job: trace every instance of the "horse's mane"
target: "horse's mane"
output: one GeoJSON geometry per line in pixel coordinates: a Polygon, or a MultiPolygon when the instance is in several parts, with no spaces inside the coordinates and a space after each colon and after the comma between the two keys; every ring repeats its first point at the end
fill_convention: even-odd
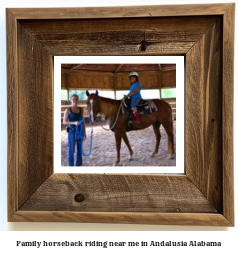
{"type": "Polygon", "coordinates": [[[114,118],[118,111],[121,100],[116,100],[99,96],[98,95],[100,108],[101,113],[103,113],[106,118],[110,119],[114,118]]]}

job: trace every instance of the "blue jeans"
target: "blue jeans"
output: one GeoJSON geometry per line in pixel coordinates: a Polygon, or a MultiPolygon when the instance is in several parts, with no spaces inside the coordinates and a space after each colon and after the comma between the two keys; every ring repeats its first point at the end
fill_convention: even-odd
{"type": "Polygon", "coordinates": [[[75,166],[82,166],[82,161],[81,144],[81,140],[77,141],[75,141],[75,130],[70,129],[68,133],[68,141],[69,149],[68,156],[69,166],[74,166],[74,159],[75,147],[75,143],[77,147],[76,158],[76,164],[75,166]]]}
{"type": "Polygon", "coordinates": [[[138,103],[140,102],[141,98],[134,98],[136,99],[131,99],[131,109],[135,109],[138,103]]]}

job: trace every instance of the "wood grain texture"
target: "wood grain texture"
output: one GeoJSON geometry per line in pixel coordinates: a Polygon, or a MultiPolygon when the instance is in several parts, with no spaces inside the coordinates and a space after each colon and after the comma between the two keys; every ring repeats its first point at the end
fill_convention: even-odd
{"type": "Polygon", "coordinates": [[[8,221],[12,216],[18,209],[18,146],[18,108],[18,77],[17,73],[18,67],[17,60],[18,62],[17,53],[17,22],[13,15],[7,10],[6,12],[6,16],[7,48],[7,84],[8,82],[7,89],[8,98],[7,103],[7,120],[8,128],[7,132],[8,136],[8,148],[7,152],[8,176],[8,221]]]}
{"type": "MultiPolygon", "coordinates": [[[[95,88],[96,90],[100,85],[100,89],[115,90],[128,90],[128,72],[123,72],[117,73],[116,79],[114,77],[115,73],[113,72],[86,71],[72,71],[67,74],[64,69],[61,69],[61,89],[66,89],[68,85],[68,76],[69,78],[69,89],[73,90],[76,89],[84,89],[86,90],[95,88]]],[[[138,72],[140,77],[140,81],[143,90],[150,89],[158,89],[160,85],[162,88],[169,87],[176,87],[176,70],[170,70],[165,72],[159,71],[144,71],[138,72]],[[161,75],[161,80],[158,79],[161,75]]]]}
{"type": "Polygon", "coordinates": [[[43,184],[20,209],[22,211],[72,211],[103,212],[173,212],[190,213],[194,212],[207,213],[217,213],[216,209],[209,203],[205,197],[190,180],[186,176],[128,175],[80,174],[54,174],[47,180],[43,184]],[[76,194],[82,194],[86,199],[82,202],[76,202],[74,199],[76,194]]]}
{"type": "Polygon", "coordinates": [[[24,19],[75,19],[79,18],[84,19],[95,19],[110,18],[145,17],[158,16],[162,17],[183,16],[215,15],[221,15],[225,13],[233,5],[228,3],[222,4],[202,4],[180,5],[163,5],[139,6],[117,7],[96,7],[74,8],[10,8],[11,13],[19,20],[24,19]]]}
{"type": "MultiPolygon", "coordinates": [[[[98,35],[103,34],[109,35],[117,32],[124,31],[124,36],[126,31],[133,31],[135,32],[147,30],[149,32],[147,36],[153,38],[153,37],[158,38],[158,32],[162,35],[166,33],[187,36],[187,38],[193,38],[193,36],[200,35],[204,33],[215,23],[219,16],[215,15],[216,16],[188,17],[168,17],[130,18],[114,18],[109,20],[107,19],[74,19],[58,20],[60,19],[46,20],[42,19],[38,20],[23,20],[19,21],[32,35],[36,36],[38,40],[48,40],[66,38],[71,35],[74,39],[79,34],[90,37],[92,39],[96,39],[98,35]]],[[[133,36],[127,33],[125,36],[129,38],[133,36]]]]}
{"type": "Polygon", "coordinates": [[[19,192],[18,196],[19,208],[32,194],[53,172],[53,85],[53,58],[42,46],[36,39],[25,30],[25,28],[18,24],[18,67],[20,65],[18,89],[19,121],[18,137],[19,141],[18,161],[19,165],[18,172],[18,188],[19,192]]]}
{"type": "Polygon", "coordinates": [[[186,124],[186,143],[185,148],[187,156],[186,157],[186,173],[196,185],[205,195],[211,203],[218,211],[222,211],[222,152],[222,63],[222,22],[220,18],[192,49],[188,53],[186,57],[186,124]]]}
{"type": "Polygon", "coordinates": [[[235,3],[226,13],[223,17],[223,46],[223,81],[224,83],[222,93],[222,119],[223,133],[222,137],[223,153],[222,161],[223,165],[223,200],[224,204],[223,209],[224,216],[230,221],[234,224],[234,164],[232,155],[234,150],[233,145],[233,137],[234,139],[233,130],[233,115],[234,101],[233,97],[234,91],[234,35],[235,13],[235,3]]]}
{"type": "Polygon", "coordinates": [[[205,213],[166,213],[144,212],[85,212],[63,211],[19,211],[13,216],[12,221],[19,222],[67,222],[90,223],[112,223],[135,224],[141,224],[164,225],[179,225],[202,226],[225,226],[227,227],[232,226],[223,215],[219,214],[205,213]]]}
{"type": "Polygon", "coordinates": [[[168,18],[157,18],[111,19],[109,23],[107,19],[97,20],[51,20],[47,20],[21,21],[21,23],[31,34],[35,36],[52,55],[125,55],[129,54],[134,55],[146,55],[159,54],[164,55],[185,54],[202,35],[215,23],[218,18],[217,16],[210,16],[205,18],[199,17],[192,18],[190,17],[170,18],[168,23],[168,18]],[[145,53],[140,51],[141,41],[147,40],[149,44],[145,53]]]}
{"type": "Polygon", "coordinates": [[[234,4],[216,4],[212,5],[192,5],[103,8],[7,9],[7,32],[8,48],[7,52],[8,80],[8,125],[10,125],[8,132],[8,221],[57,221],[84,222],[139,223],[174,225],[205,225],[234,226],[233,171],[233,145],[232,141],[233,121],[228,112],[233,112],[232,99],[233,94],[227,92],[226,88],[233,92],[233,44],[234,4]],[[153,176],[139,175],[138,177],[126,175],[103,176],[61,175],[53,174],[53,55],[186,55],[186,176],[153,176]],[[72,198],[78,190],[83,191],[86,197],[85,202],[75,204],[72,198]],[[143,53],[139,50],[140,42],[145,39],[151,42],[143,53]],[[63,35],[60,31],[59,20],[64,20],[62,28],[63,35]],[[133,19],[127,32],[127,24],[133,19]],[[201,27],[195,21],[200,18],[201,27]],[[118,28],[115,23],[120,17],[118,28]],[[77,24],[76,31],[71,24],[77,24]],[[168,24],[171,18],[171,26],[167,26],[166,19],[168,24]],[[138,28],[139,19],[142,25],[138,28]],[[107,25],[106,19],[110,19],[107,25]],[[113,41],[113,35],[117,40],[113,41]]]}
{"type": "Polygon", "coordinates": [[[146,52],[142,52],[139,50],[141,44],[137,42],[125,44],[121,45],[116,42],[113,44],[104,44],[90,45],[90,42],[81,44],[77,41],[48,41],[46,42],[42,42],[42,44],[52,55],[59,56],[66,56],[64,55],[73,56],[105,56],[105,55],[109,56],[120,55],[124,56],[129,55],[137,55],[144,56],[152,55],[150,56],[157,55],[167,55],[165,56],[174,55],[183,55],[187,53],[191,48],[194,44],[194,42],[176,42],[166,43],[168,42],[157,43],[148,47],[147,48],[146,52]]]}

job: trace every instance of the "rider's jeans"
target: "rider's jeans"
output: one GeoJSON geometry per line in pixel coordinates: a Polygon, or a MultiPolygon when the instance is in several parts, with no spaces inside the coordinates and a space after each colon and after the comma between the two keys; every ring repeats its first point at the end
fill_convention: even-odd
{"type": "Polygon", "coordinates": [[[76,157],[76,164],[75,166],[82,166],[82,160],[81,145],[81,141],[75,141],[75,130],[69,130],[68,135],[68,141],[69,149],[68,156],[69,166],[74,166],[74,159],[75,147],[75,143],[77,148],[76,157]]]}

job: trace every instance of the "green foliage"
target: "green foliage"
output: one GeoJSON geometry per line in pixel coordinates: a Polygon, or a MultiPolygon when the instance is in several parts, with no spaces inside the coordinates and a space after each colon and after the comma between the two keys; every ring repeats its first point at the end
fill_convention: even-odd
{"type": "Polygon", "coordinates": [[[169,88],[167,89],[163,89],[161,90],[161,94],[162,98],[176,98],[176,88],[169,88]]]}
{"type": "Polygon", "coordinates": [[[67,90],[61,90],[61,100],[67,100],[67,90]]]}
{"type": "MultiPolygon", "coordinates": [[[[176,88],[170,88],[166,89],[162,89],[161,92],[162,98],[176,98],[176,88]]],[[[80,101],[81,100],[87,100],[86,91],[84,90],[70,90],[69,93],[69,98],[71,98],[71,96],[75,94],[78,95],[80,101]]],[[[99,91],[99,92],[101,96],[110,98],[114,99],[114,92],[112,91],[99,91]]],[[[61,100],[67,100],[67,90],[61,90],[61,100]]],[[[119,98],[120,100],[123,96],[123,94],[127,94],[129,92],[127,91],[121,91],[117,91],[117,99],[119,98]]],[[[146,92],[150,94],[151,95],[155,96],[155,92],[158,92],[153,90],[149,90],[147,91],[143,91],[144,93],[146,92]]],[[[147,94],[143,94],[144,99],[148,99],[148,95],[147,94]]],[[[149,97],[151,97],[150,95],[149,97]]]]}
{"type": "Polygon", "coordinates": [[[69,98],[71,98],[71,96],[75,94],[78,95],[79,100],[86,100],[87,99],[86,92],[85,90],[70,90],[69,93],[69,98]]]}
{"type": "MultiPolygon", "coordinates": [[[[85,100],[87,99],[86,92],[85,90],[70,90],[69,93],[69,98],[70,100],[71,96],[75,94],[78,95],[80,101],[81,100],[85,100]]],[[[61,90],[61,100],[67,100],[67,90],[61,90]]]]}

